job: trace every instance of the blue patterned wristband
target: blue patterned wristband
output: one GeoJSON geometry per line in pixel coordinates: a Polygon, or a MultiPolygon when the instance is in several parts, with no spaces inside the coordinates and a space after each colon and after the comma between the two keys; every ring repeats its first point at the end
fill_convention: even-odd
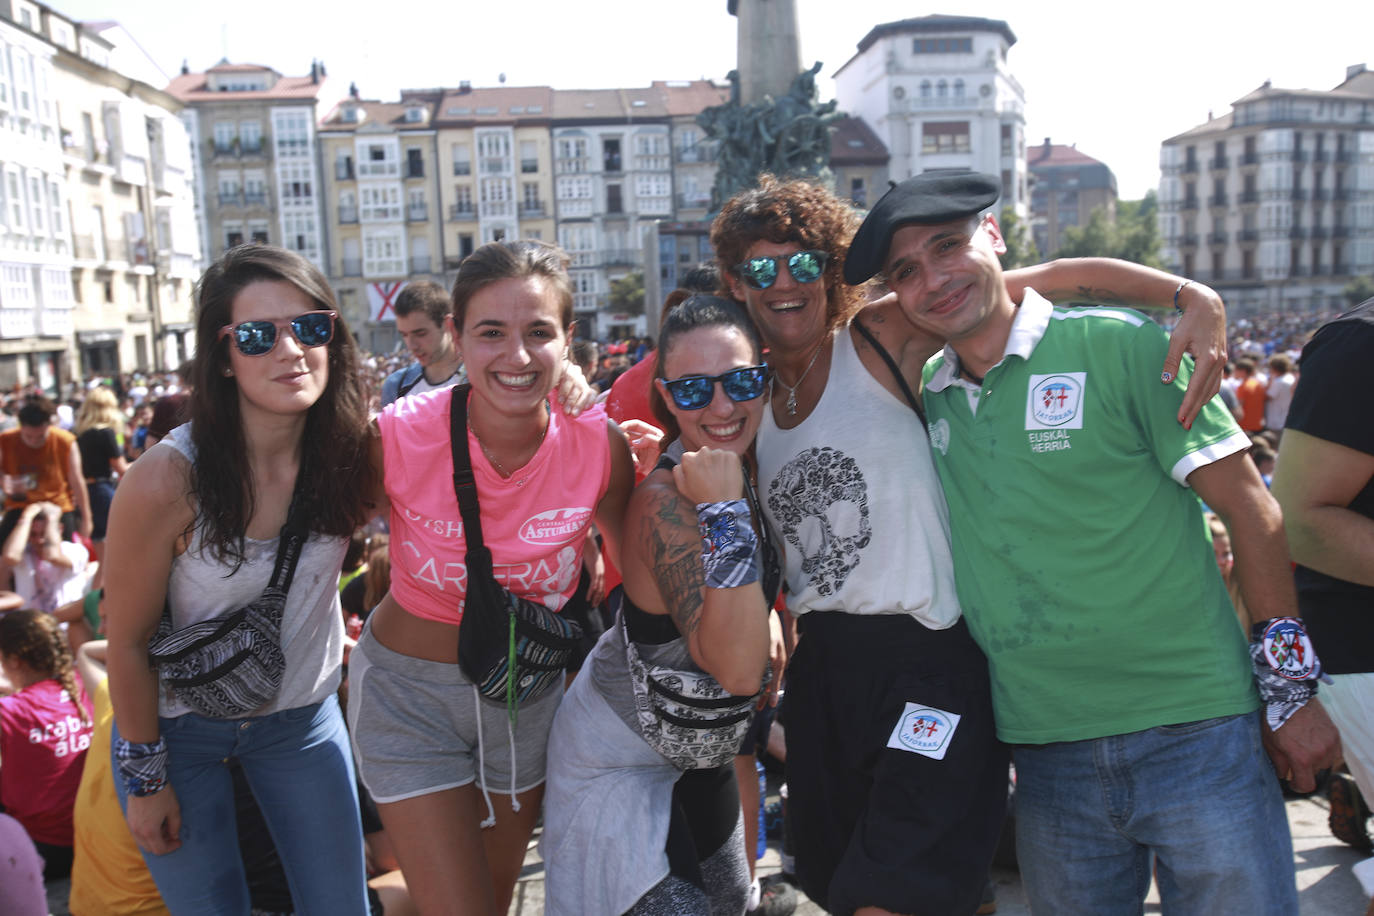
{"type": "Polygon", "coordinates": [[[160,736],[155,743],[133,743],[121,737],[115,741],[114,754],[128,795],[138,797],[150,796],[164,789],[167,784],[166,774],[168,755],[165,739],[160,736]]]}
{"type": "Polygon", "coordinates": [[[743,498],[725,501],[697,504],[699,527],[703,542],[702,559],[706,586],[713,588],[731,588],[749,584],[760,579],[760,564],[757,557],[757,538],[752,526],[748,503],[743,498]]]}

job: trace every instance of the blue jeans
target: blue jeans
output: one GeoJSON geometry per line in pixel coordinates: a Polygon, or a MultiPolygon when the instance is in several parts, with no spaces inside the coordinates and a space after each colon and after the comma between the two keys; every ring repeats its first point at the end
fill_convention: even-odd
{"type": "MultiPolygon", "coordinates": [[[[337,700],[332,696],[321,703],[243,719],[215,719],[192,714],[158,720],[169,749],[168,775],[182,812],[181,847],[165,855],[142,854],[171,913],[240,916],[249,912],[249,893],[237,839],[233,785],[225,758],[237,758],[264,816],[283,865],[298,914],[367,914],[368,910],[363,845],[352,757],[337,700]]],[[[122,807],[127,805],[122,780],[115,779],[122,807]]]]}
{"type": "Polygon", "coordinates": [[[1017,746],[1012,750],[1018,778],[1015,805],[1017,850],[1023,883],[1033,913],[1057,916],[1138,916],[1150,885],[1153,853],[1163,913],[1173,916],[1230,914],[1292,914],[1298,911],[1292,848],[1285,808],[1273,768],[1262,747],[1257,713],[1205,720],[1083,741],[1017,746]]]}

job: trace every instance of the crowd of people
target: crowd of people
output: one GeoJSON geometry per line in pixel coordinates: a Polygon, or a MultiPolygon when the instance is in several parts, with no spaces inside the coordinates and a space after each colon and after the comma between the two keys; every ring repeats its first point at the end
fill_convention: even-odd
{"type": "Polygon", "coordinates": [[[320,271],[292,252],[257,244],[230,250],[197,286],[196,359],[173,374],[92,379],[57,402],[16,390],[0,412],[0,564],[11,576],[0,596],[0,880],[41,913],[42,881],[71,876],[71,913],[506,913],[540,815],[549,914],[785,914],[796,902],[786,883],[757,880],[758,751],[785,729],[791,879],[830,913],[991,913],[987,876],[1006,813],[1009,765],[1015,763],[1017,855],[1034,912],[1090,914],[1138,906],[1154,876],[1167,911],[1280,913],[1297,909],[1291,849],[1277,776],[1306,792],[1347,742],[1346,839],[1369,844],[1357,802],[1373,794],[1365,650],[1346,647],[1346,612],[1368,605],[1369,427],[1330,418],[1331,386],[1355,382],[1330,367],[1365,325],[1300,315],[1226,322],[1220,299],[1204,285],[1120,261],[1069,260],[1003,273],[994,177],[935,173],[898,184],[864,219],[820,186],[766,177],[723,207],[711,230],[719,262],[689,273],[664,304],[659,341],[576,341],[566,255],[541,241],[491,242],[462,262],[453,289],[413,282],[395,304],[403,353],[360,353],[320,271]],[[1338,680],[1329,720],[1314,645],[1338,680]],[[1300,570],[1295,590],[1280,505],[1303,526],[1289,535],[1300,570]],[[1169,316],[1172,336],[1126,305],[1169,316]],[[1073,310],[1084,289],[1101,305],[1073,310]]]}

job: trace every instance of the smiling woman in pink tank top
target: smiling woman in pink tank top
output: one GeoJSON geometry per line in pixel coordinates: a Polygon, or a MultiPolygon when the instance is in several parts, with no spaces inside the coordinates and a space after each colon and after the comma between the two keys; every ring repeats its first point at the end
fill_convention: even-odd
{"type": "MultiPolygon", "coordinates": [[[[362,779],[377,801],[413,898],[424,913],[506,913],[542,799],[547,734],[563,685],[518,706],[518,716],[480,695],[456,664],[460,622],[467,607],[466,539],[454,489],[449,430],[453,393],[446,390],[401,399],[382,412],[373,460],[383,471],[391,530],[392,589],[374,612],[350,660],[350,724],[362,779]]],[[[562,610],[578,587],[584,542],[594,522],[615,556],[633,472],[625,437],[600,409],[569,418],[549,398],[563,374],[572,325],[572,295],[564,253],[545,243],[521,241],[485,244],[461,264],[453,292],[454,320],[471,387],[456,392],[467,399],[467,441],[478,493],[484,542],[491,552],[496,580],[507,590],[556,612],[562,610]]]]}

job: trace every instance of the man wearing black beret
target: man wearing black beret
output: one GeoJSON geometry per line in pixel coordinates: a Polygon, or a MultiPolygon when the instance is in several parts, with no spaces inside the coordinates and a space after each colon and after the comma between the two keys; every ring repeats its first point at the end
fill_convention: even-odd
{"type": "Polygon", "coordinates": [[[1215,398],[1186,426],[1178,422],[1190,365],[1162,385],[1151,377],[1166,349],[1165,333],[1141,314],[1123,308],[1059,309],[1030,288],[1013,302],[998,257],[1007,249],[994,217],[978,215],[997,197],[997,179],[972,173],[926,173],[895,186],[873,209],[849,249],[844,278],[854,284],[879,273],[911,325],[948,342],[923,371],[929,437],[949,510],[957,592],[970,630],[988,659],[998,737],[1012,746],[1017,773],[1018,858],[1031,907],[1036,913],[1085,914],[1133,911],[1144,900],[1154,859],[1165,912],[1294,912],[1297,907],[1291,844],[1281,793],[1260,747],[1298,790],[1312,790],[1315,770],[1333,762],[1336,733],[1314,694],[1321,670],[1298,615],[1280,512],[1245,454],[1250,442],[1215,398]],[[1208,544],[1199,495],[1233,531],[1238,573],[1255,634],[1248,652],[1208,544]]]}

